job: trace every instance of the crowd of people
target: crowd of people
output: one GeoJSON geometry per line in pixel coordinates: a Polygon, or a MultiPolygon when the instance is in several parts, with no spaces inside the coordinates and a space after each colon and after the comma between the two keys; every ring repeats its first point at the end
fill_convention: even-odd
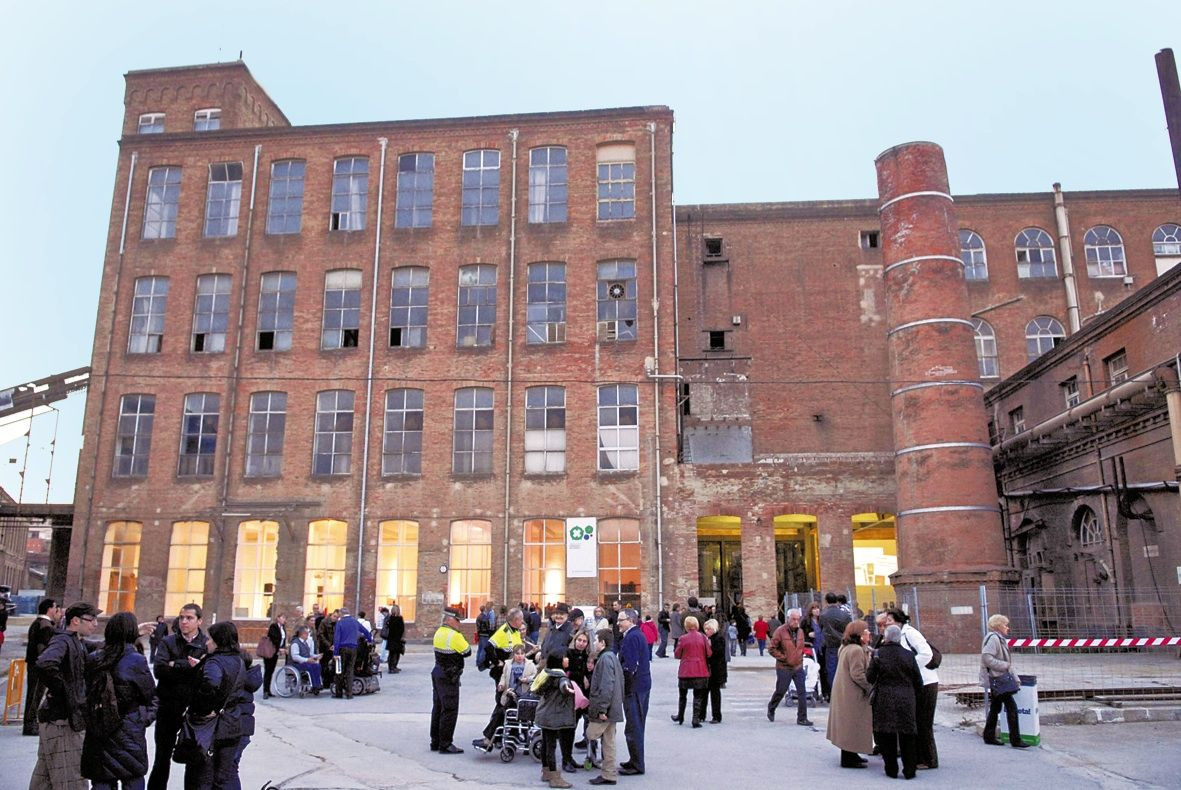
{"type": "MultiPolygon", "coordinates": [[[[645,729],[652,687],[651,661],[669,656],[679,661],[676,724],[720,723],[729,659],[752,644],[775,659],[776,686],[766,708],[769,721],[794,688],[798,724],[809,727],[808,704],[830,704],[826,736],[839,750],[841,768],[866,768],[868,755],[881,755],[886,775],[913,778],[917,770],[938,768],[934,728],[940,654],[899,608],[862,618],[832,592],[803,611],[789,608],[782,619],[751,618],[737,605],[727,619],[692,597],[645,616],[618,601],[589,613],[560,602],[543,613],[536,606],[482,607],[476,619],[476,666],[493,680],[493,710],[475,749],[488,753],[504,731],[508,711],[530,708],[530,723],[540,729],[541,779],[551,787],[571,787],[564,774],[597,767],[590,784],[615,784],[620,776],[645,774],[645,729]],[[617,762],[615,744],[617,725],[622,724],[628,759],[617,762]]],[[[254,732],[254,693],[270,694],[280,657],[308,674],[313,690],[334,682],[341,697],[352,697],[352,672],[358,647],[374,644],[393,673],[405,648],[405,622],[397,606],[379,608],[375,624],[345,608],[275,616],[256,650],[257,662],[241,644],[235,623],[224,620],[205,629],[201,606],[187,603],[171,623],[161,616],[151,625],[147,656],[139,640],[146,631],[129,611],[107,619],[101,644],[90,640],[102,613],[90,603],[78,603],[64,609],[46,598],[29,630],[24,734],[41,738],[30,788],[112,788],[165,790],[173,761],[184,764],[185,788],[238,787],[238,766],[254,732]],[[147,728],[153,727],[155,758],[148,765],[147,728]]],[[[461,674],[474,649],[461,632],[461,610],[447,608],[433,639],[431,751],[444,755],[464,752],[455,742],[461,674]]],[[[994,614],[981,649],[980,682],[990,696],[983,741],[1002,746],[995,732],[1001,709],[1006,713],[1010,745],[1023,749],[1014,697],[1019,685],[1008,646],[1008,619],[994,614]]]]}

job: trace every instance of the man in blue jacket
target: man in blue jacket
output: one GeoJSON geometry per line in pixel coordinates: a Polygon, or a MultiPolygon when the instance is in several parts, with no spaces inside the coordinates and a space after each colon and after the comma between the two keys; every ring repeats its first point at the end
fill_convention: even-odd
{"type": "Polygon", "coordinates": [[[632,609],[623,609],[618,613],[616,624],[623,636],[619,656],[623,669],[624,683],[625,738],[629,753],[628,761],[620,764],[619,773],[623,775],[637,775],[645,773],[644,753],[644,738],[646,717],[648,712],[651,684],[649,647],[636,621],[639,615],[632,609]]]}
{"type": "Polygon", "coordinates": [[[358,641],[362,636],[368,641],[372,641],[372,634],[353,616],[347,608],[340,608],[340,618],[335,623],[333,650],[335,656],[339,657],[342,666],[336,677],[336,697],[343,696],[347,699],[353,699],[353,681],[358,641]]]}

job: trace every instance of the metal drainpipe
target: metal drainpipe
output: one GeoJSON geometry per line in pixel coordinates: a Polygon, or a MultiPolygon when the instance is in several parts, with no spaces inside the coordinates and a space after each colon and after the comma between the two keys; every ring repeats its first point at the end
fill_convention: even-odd
{"type": "Polygon", "coordinates": [[[1081,325],[1080,319],[1077,286],[1075,279],[1071,248],[1069,224],[1061,184],[1056,182],[1053,186],[1055,213],[1059,245],[1061,251],[1063,267],[1063,276],[1067,305],[1068,321],[1071,334],[1077,333],[1081,325]]]}
{"type": "MultiPolygon", "coordinates": [[[[93,509],[103,422],[105,411],[105,398],[110,367],[111,352],[119,303],[121,275],[124,261],[125,243],[129,214],[130,198],[138,156],[134,150],[131,154],[119,242],[118,257],[113,288],[114,306],[110,313],[110,323],[104,351],[104,362],[103,375],[99,386],[97,402],[98,407],[94,454],[94,462],[91,466],[90,484],[87,496],[87,520],[93,520],[93,509]]],[[[78,597],[82,599],[85,582],[89,533],[92,532],[87,525],[83,525],[82,534],[82,550],[78,576],[78,597]]]]}
{"type": "Polygon", "coordinates": [[[504,483],[504,523],[502,585],[502,600],[507,606],[508,598],[509,546],[511,526],[511,456],[512,446],[514,334],[516,234],[517,214],[517,162],[519,129],[511,129],[508,134],[511,140],[510,213],[508,311],[506,390],[506,417],[504,483]]]}
{"type": "MultiPolygon", "coordinates": [[[[658,251],[656,189],[656,150],[655,145],[656,125],[653,121],[646,124],[650,135],[650,194],[651,216],[652,296],[653,331],[653,348],[655,363],[655,373],[659,374],[660,355],[659,330],[658,251]]],[[[655,435],[656,439],[655,466],[655,516],[656,538],[655,542],[657,565],[658,584],[657,607],[663,609],[663,585],[662,512],[663,507],[661,478],[662,474],[662,467],[660,391],[660,379],[654,379],[653,384],[655,435]]]]}
{"type": "MultiPolygon", "coordinates": [[[[247,289],[256,193],[258,166],[262,145],[258,144],[254,149],[250,196],[246,223],[239,305],[235,334],[234,353],[231,365],[229,393],[226,424],[227,428],[223,453],[222,480],[217,521],[219,536],[214,567],[221,573],[225,556],[225,544],[228,525],[223,515],[228,505],[228,492],[235,420],[238,383],[238,373],[240,364],[247,289]]],[[[222,587],[220,583],[214,586],[213,604],[212,609],[215,618],[220,605],[222,587]]]]}
{"type": "Polygon", "coordinates": [[[1166,364],[1159,367],[1154,372],[1158,380],[1165,389],[1166,401],[1174,463],[1174,479],[1181,481],[1181,388],[1178,371],[1181,371],[1181,354],[1175,360],[1176,368],[1171,367],[1166,364]]]}
{"type": "MultiPolygon", "coordinates": [[[[679,260],[678,233],[675,198],[671,202],[672,251],[673,259],[673,317],[674,331],[673,338],[676,372],[679,373],[680,352],[679,335],[679,260]]],[[[683,424],[681,394],[682,383],[678,382],[676,386],[675,412],[678,459],[680,458],[683,424]]],[[[671,155],[671,130],[670,132],[670,159],[671,155]]]]}
{"type": "Polygon", "coordinates": [[[382,234],[384,179],[388,138],[377,138],[380,145],[380,163],[371,295],[370,328],[367,369],[365,409],[363,423],[362,463],[358,525],[357,564],[354,610],[361,611],[361,593],[362,575],[365,553],[365,539],[367,484],[369,465],[370,431],[372,410],[373,376],[376,332],[376,312],[380,266],[380,249],[382,234]]]}

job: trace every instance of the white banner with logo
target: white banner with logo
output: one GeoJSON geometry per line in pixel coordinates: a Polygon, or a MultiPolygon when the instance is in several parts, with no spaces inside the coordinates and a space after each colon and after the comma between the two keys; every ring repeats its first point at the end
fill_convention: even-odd
{"type": "Polygon", "coordinates": [[[597,576],[597,518],[567,518],[566,523],[566,572],[568,578],[592,578],[597,576]]]}

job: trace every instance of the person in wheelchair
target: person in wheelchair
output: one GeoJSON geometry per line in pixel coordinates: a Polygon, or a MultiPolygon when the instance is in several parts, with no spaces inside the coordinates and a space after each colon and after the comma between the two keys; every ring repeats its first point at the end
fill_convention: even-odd
{"type": "Polygon", "coordinates": [[[297,630],[297,635],[289,647],[289,655],[297,670],[302,673],[306,672],[311,680],[311,687],[313,692],[319,692],[323,687],[320,662],[321,654],[316,652],[314,642],[309,635],[309,630],[307,626],[300,626],[297,630]]]}

